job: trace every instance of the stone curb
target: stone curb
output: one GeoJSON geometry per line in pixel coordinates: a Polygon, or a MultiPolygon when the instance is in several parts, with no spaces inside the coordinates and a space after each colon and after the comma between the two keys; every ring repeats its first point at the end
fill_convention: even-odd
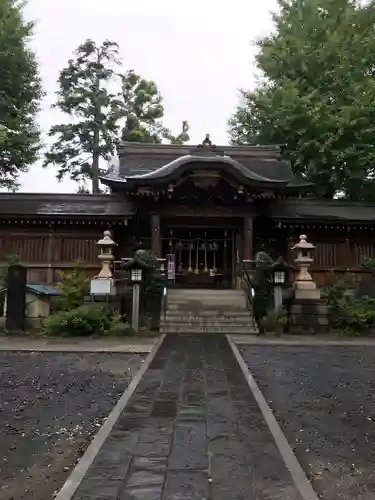
{"type": "Polygon", "coordinates": [[[298,338],[295,339],[278,337],[272,338],[264,338],[256,336],[247,335],[229,334],[229,338],[237,345],[246,346],[252,345],[257,346],[268,346],[272,345],[285,346],[307,346],[305,347],[314,346],[351,346],[355,347],[368,346],[375,346],[375,339],[365,339],[361,340],[353,339],[354,340],[348,339],[339,340],[298,338]]]}
{"type": "Polygon", "coordinates": [[[58,352],[81,353],[99,353],[103,352],[116,353],[136,353],[138,354],[151,352],[153,347],[158,339],[144,344],[140,343],[124,344],[119,343],[117,344],[89,344],[91,343],[81,345],[72,343],[68,344],[59,343],[55,344],[41,343],[36,342],[2,343],[0,340],[0,352],[58,352]]]}
{"type": "Polygon", "coordinates": [[[233,340],[227,335],[228,341],[235,357],[244,375],[256,401],[260,409],[264,419],[274,439],[278,449],[285,464],[290,473],[295,485],[301,496],[301,500],[319,500],[317,495],[308,479],[291,447],[272,412],[249,369],[246,364],[233,340]]]}
{"type": "Polygon", "coordinates": [[[108,437],[117,421],[121,415],[124,409],[137,387],[141,379],[151,363],[163,341],[165,336],[163,335],[154,346],[139,370],[130,383],[107,418],[82,456],[66,481],[55,498],[55,500],[72,500],[75,493],[105,441],[108,437]]]}

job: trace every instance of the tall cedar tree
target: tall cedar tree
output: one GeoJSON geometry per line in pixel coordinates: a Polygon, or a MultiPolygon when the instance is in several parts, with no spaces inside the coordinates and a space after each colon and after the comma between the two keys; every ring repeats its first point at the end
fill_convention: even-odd
{"type": "Polygon", "coordinates": [[[118,47],[116,43],[107,41],[99,47],[92,40],[88,40],[76,50],[76,59],[69,61],[69,66],[60,73],[59,83],[58,100],[55,106],[74,119],[70,123],[52,126],[49,135],[57,138],[50,150],[45,156],[44,167],[53,164],[60,166],[57,177],[60,181],[67,173],[71,179],[80,183],[78,192],[87,194],[86,179],[92,179],[92,193],[100,192],[99,186],[100,166],[100,159],[107,159],[113,153],[119,141],[158,143],[165,139],[172,143],[183,144],[189,140],[189,124],[184,120],[181,131],[176,137],[162,123],[164,112],[161,95],[156,84],[143,78],[132,70],[120,75],[115,70],[120,64],[118,56],[118,47]],[[116,75],[121,80],[121,92],[109,93],[108,86],[113,83],[114,89],[116,75]]]}
{"type": "Polygon", "coordinates": [[[189,125],[187,121],[183,120],[181,132],[175,136],[168,128],[164,127],[162,121],[164,114],[163,98],[155,82],[146,80],[132,70],[126,72],[122,77],[122,94],[124,110],[125,124],[122,130],[121,140],[131,142],[162,143],[163,138],[172,144],[183,144],[189,141],[189,125]]]}
{"type": "Polygon", "coordinates": [[[23,8],[24,4],[16,0],[0,0],[0,66],[1,70],[0,87],[0,186],[12,190],[18,189],[18,177],[20,172],[26,172],[29,165],[36,161],[40,145],[40,136],[36,118],[42,93],[40,81],[38,74],[38,67],[34,53],[29,49],[29,41],[33,31],[34,24],[23,19],[23,8]]]}
{"type": "Polygon", "coordinates": [[[120,63],[118,56],[118,45],[114,42],[108,40],[99,46],[93,40],[87,40],[76,49],[75,59],[70,60],[67,67],[62,70],[59,76],[59,89],[57,93],[58,99],[54,106],[69,116],[69,122],[52,126],[48,134],[56,140],[45,155],[44,167],[54,164],[59,167],[57,177],[60,181],[64,176],[69,175],[72,180],[85,183],[87,179],[92,180],[92,193],[99,193],[100,159],[106,159],[114,152],[119,132],[119,120],[122,115],[122,105],[118,95],[110,92],[108,88],[116,76],[116,70],[120,63]]]}
{"type": "Polygon", "coordinates": [[[265,77],[259,86],[253,91],[241,90],[242,102],[229,123],[231,142],[235,144],[282,144],[284,157],[291,161],[295,171],[316,184],[321,195],[325,197],[331,197],[339,193],[350,199],[375,200],[375,72],[374,60],[375,50],[375,1],[371,1],[365,6],[354,0],[278,0],[279,12],[274,15],[275,30],[272,35],[258,42],[259,52],[256,59],[258,67],[265,77]]]}

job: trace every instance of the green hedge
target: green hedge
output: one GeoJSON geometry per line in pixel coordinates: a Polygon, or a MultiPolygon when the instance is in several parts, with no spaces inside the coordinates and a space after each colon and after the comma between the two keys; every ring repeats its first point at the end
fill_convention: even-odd
{"type": "Polygon", "coordinates": [[[41,331],[42,334],[48,336],[79,336],[102,335],[109,333],[114,323],[113,313],[106,307],[93,304],[88,305],[84,305],[68,311],[58,311],[52,315],[45,319],[41,331]]]}

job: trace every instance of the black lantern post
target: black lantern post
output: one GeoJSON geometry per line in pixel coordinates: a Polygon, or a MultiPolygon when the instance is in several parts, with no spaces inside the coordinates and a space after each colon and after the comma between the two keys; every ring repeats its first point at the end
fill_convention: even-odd
{"type": "Polygon", "coordinates": [[[147,264],[142,258],[140,252],[137,252],[134,257],[129,260],[123,264],[123,268],[130,270],[130,276],[133,287],[132,317],[132,328],[135,332],[139,332],[139,317],[140,295],[140,286],[144,278],[144,274],[146,270],[150,269],[150,265],[147,264]]]}
{"type": "Polygon", "coordinates": [[[283,257],[280,256],[274,263],[269,266],[269,270],[271,271],[274,288],[274,306],[275,310],[281,309],[283,305],[283,288],[288,286],[288,272],[295,267],[284,261],[283,257]]]}

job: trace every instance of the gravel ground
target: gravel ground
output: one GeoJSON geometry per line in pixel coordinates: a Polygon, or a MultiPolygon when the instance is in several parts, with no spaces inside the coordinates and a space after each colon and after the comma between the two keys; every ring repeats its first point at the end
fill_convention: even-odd
{"type": "Polygon", "coordinates": [[[249,346],[240,348],[244,359],[259,385],[300,462],[311,481],[320,498],[327,500],[373,500],[375,496],[375,347],[363,347],[343,346],[337,347],[249,346]]]}
{"type": "Polygon", "coordinates": [[[51,500],[62,485],[80,456],[139,368],[145,356],[125,353],[92,353],[0,352],[0,500],[51,500]]]}

